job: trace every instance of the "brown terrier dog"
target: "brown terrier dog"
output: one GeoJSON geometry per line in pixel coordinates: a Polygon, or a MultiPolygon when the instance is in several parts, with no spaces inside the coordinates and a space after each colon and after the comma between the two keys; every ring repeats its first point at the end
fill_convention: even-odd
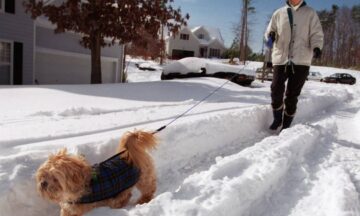
{"type": "Polygon", "coordinates": [[[51,201],[59,204],[61,208],[61,216],[80,216],[97,207],[108,206],[111,208],[120,208],[124,206],[129,202],[131,195],[131,191],[134,186],[138,188],[141,193],[141,197],[136,202],[140,204],[148,202],[152,199],[156,190],[156,175],[154,165],[152,159],[146,150],[155,148],[157,143],[155,136],[151,133],[140,131],[136,131],[132,133],[128,131],[122,138],[119,145],[118,154],[107,160],[99,164],[92,166],[82,156],[68,155],[66,149],[62,150],[55,155],[50,155],[47,161],[41,165],[36,174],[37,186],[38,190],[42,197],[51,201]]]}

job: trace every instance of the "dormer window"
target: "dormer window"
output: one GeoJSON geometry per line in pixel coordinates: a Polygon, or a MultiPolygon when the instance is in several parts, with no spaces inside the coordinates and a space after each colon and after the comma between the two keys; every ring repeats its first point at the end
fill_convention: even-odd
{"type": "Polygon", "coordinates": [[[189,34],[180,34],[180,40],[189,40],[189,34]]]}
{"type": "Polygon", "coordinates": [[[198,37],[200,39],[204,39],[204,34],[199,34],[198,37]]]}

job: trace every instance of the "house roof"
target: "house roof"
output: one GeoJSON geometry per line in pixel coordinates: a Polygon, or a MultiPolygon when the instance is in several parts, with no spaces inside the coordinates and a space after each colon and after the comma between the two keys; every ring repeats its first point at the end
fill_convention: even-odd
{"type": "MultiPolygon", "coordinates": [[[[223,38],[222,37],[220,30],[218,28],[214,28],[203,26],[199,26],[191,28],[186,26],[183,26],[182,29],[183,30],[185,29],[192,33],[197,40],[199,41],[200,45],[207,46],[217,41],[220,44],[224,47],[225,47],[223,38]],[[200,39],[195,35],[198,30],[199,30],[201,29],[205,30],[208,34],[210,38],[210,40],[202,39],[200,39]]],[[[167,41],[169,40],[171,36],[169,35],[167,30],[165,30],[166,32],[165,40],[167,41]]]]}
{"type": "Polygon", "coordinates": [[[211,39],[217,39],[222,43],[224,43],[224,41],[220,31],[218,28],[216,28],[205,26],[198,26],[193,28],[190,30],[194,33],[199,30],[202,29],[203,29],[207,32],[208,32],[209,35],[211,39]]]}

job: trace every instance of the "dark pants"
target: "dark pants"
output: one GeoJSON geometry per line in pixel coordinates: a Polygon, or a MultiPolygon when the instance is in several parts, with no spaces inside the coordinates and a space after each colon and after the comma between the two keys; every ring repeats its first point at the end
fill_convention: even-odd
{"type": "Polygon", "coordinates": [[[287,79],[288,81],[286,88],[285,99],[285,111],[287,115],[291,116],[295,114],[296,112],[298,97],[300,94],[303,86],[309,73],[310,66],[296,65],[287,65],[289,66],[281,65],[274,65],[274,71],[273,78],[271,88],[272,106],[274,110],[281,108],[283,106],[284,100],[285,83],[287,79]]]}

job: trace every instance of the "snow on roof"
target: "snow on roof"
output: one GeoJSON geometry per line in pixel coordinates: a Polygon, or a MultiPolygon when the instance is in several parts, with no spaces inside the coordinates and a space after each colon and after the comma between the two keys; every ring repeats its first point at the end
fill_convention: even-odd
{"type": "Polygon", "coordinates": [[[220,31],[218,28],[211,27],[205,26],[198,26],[193,28],[190,30],[194,33],[200,29],[203,29],[208,32],[211,39],[217,39],[221,42],[224,43],[224,41],[220,31]]]}
{"type": "Polygon", "coordinates": [[[199,41],[201,45],[209,45],[211,41],[208,41],[204,39],[200,39],[198,38],[199,41]]]}
{"type": "Polygon", "coordinates": [[[220,62],[217,62],[207,59],[192,57],[188,57],[174,62],[165,66],[163,70],[164,74],[177,73],[184,74],[202,72],[202,68],[205,68],[207,74],[213,74],[219,72],[240,73],[238,74],[254,75],[254,70],[244,69],[244,67],[242,66],[238,66],[225,64],[220,62]]]}
{"type": "MultiPolygon", "coordinates": [[[[195,34],[197,30],[203,29],[207,32],[208,32],[210,39],[209,41],[204,39],[200,39],[197,37],[196,37],[199,41],[201,45],[208,45],[212,43],[216,40],[218,40],[220,43],[224,45],[224,40],[219,29],[217,28],[210,27],[204,26],[190,27],[188,26],[184,26],[180,29],[187,29],[194,34],[195,34]]],[[[165,30],[164,35],[166,35],[165,38],[165,40],[169,39],[171,37],[169,33],[165,27],[165,30]]]]}

